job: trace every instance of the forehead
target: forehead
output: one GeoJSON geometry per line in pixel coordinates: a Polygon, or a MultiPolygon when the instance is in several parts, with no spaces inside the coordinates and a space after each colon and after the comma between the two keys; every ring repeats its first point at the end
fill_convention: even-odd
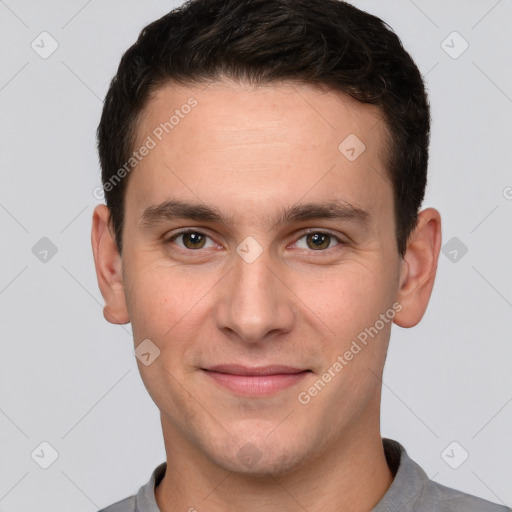
{"type": "Polygon", "coordinates": [[[293,82],[279,82],[254,86],[246,83],[226,80],[188,87],[169,84],[160,87],[151,97],[142,113],[137,133],[139,137],[152,133],[158,138],[172,133],[176,140],[185,130],[199,128],[210,135],[208,139],[197,138],[190,142],[197,151],[216,142],[215,136],[224,147],[227,141],[233,141],[232,146],[252,140],[261,142],[298,141],[308,138],[314,143],[318,143],[320,138],[324,141],[324,149],[337,149],[340,139],[352,133],[376,149],[379,142],[383,145],[386,129],[379,107],[359,102],[342,92],[293,82]]]}
{"type": "Polygon", "coordinates": [[[252,207],[259,208],[264,199],[268,209],[296,203],[302,199],[345,200],[361,208],[386,211],[392,209],[392,192],[384,165],[386,150],[386,128],[378,107],[359,103],[346,95],[307,85],[284,82],[260,86],[222,81],[207,85],[179,86],[169,84],[159,88],[147,104],[139,122],[135,150],[146,144],[153,146],[133,172],[128,183],[126,204],[134,200],[142,209],[176,196],[248,211],[252,207]]]}

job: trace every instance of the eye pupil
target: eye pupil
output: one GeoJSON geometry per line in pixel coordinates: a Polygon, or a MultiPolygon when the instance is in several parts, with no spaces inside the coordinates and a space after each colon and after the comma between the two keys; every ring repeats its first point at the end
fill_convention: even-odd
{"type": "Polygon", "coordinates": [[[312,249],[316,250],[325,248],[329,246],[330,236],[325,234],[319,233],[315,233],[313,234],[308,234],[307,236],[308,246],[312,249]],[[311,241],[313,245],[310,244],[310,240],[311,241]]]}
{"type": "Polygon", "coordinates": [[[183,242],[186,247],[192,249],[202,248],[205,243],[205,236],[199,233],[195,232],[183,233],[183,242]]]}

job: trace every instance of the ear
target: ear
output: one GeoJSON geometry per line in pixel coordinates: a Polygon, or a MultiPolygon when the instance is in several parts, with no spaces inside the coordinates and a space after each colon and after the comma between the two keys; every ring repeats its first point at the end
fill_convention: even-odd
{"type": "Polygon", "coordinates": [[[435,279],[439,254],[441,246],[441,218],[439,212],[431,207],[419,212],[417,225],[409,238],[406,250],[401,265],[400,287],[397,300],[402,305],[402,309],[395,315],[394,322],[401,327],[412,327],[419,323],[425,313],[432,291],[435,279]]]}
{"type": "Polygon", "coordinates": [[[91,238],[97,278],[99,287],[105,302],[103,313],[106,320],[111,323],[116,324],[125,324],[130,321],[126,305],[123,280],[122,267],[122,259],[119,253],[110,224],[110,211],[106,205],[100,204],[95,209],[93,214],[91,238]]]}

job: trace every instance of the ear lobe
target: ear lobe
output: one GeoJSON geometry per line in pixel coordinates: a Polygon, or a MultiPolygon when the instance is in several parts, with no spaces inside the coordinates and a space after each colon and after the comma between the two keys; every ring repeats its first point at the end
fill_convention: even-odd
{"type": "Polygon", "coordinates": [[[403,309],[395,315],[394,322],[401,327],[413,327],[420,322],[426,310],[434,284],[441,245],[441,218],[439,212],[432,208],[427,208],[418,214],[417,226],[409,238],[406,251],[403,258],[400,282],[400,288],[397,298],[403,309]]]}
{"type": "Polygon", "coordinates": [[[122,259],[120,255],[112,232],[109,225],[110,219],[110,211],[106,205],[100,204],[94,210],[92,222],[91,240],[98,284],[105,302],[103,313],[106,320],[111,323],[116,324],[125,324],[130,321],[126,304],[122,271],[122,259]]]}

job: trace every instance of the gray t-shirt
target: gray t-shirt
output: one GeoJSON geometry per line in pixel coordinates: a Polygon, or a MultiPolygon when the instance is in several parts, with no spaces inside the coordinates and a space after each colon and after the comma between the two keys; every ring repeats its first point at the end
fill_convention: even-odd
{"type": "MultiPolygon", "coordinates": [[[[383,439],[384,450],[389,467],[395,476],[391,486],[378,504],[371,512],[512,512],[510,508],[498,505],[465,493],[444,486],[430,480],[420,466],[409,457],[404,449],[398,442],[388,439],[383,439]]],[[[166,468],[165,461],[154,470],[148,483],[141,487],[137,494],[103,509],[98,512],[161,512],[157,505],[155,497],[155,488],[164,476],[166,468]]]]}

